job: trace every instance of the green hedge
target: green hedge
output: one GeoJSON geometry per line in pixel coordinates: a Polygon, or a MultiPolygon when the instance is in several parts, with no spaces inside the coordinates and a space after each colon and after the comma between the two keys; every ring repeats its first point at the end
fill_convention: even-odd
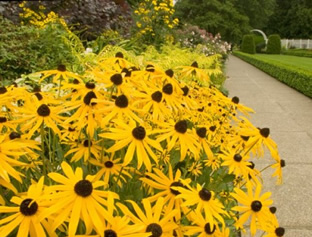
{"type": "Polygon", "coordinates": [[[279,35],[275,34],[276,35],[270,35],[268,39],[267,50],[265,51],[269,54],[280,54],[281,52],[281,40],[279,35]]]}
{"type": "Polygon", "coordinates": [[[256,52],[256,48],[253,35],[245,35],[243,38],[242,44],[241,46],[241,50],[246,53],[253,54],[257,53],[256,52]]]}
{"type": "Polygon", "coordinates": [[[282,53],[282,54],[289,55],[293,56],[306,57],[312,58],[312,50],[296,49],[293,50],[291,49],[287,50],[283,50],[282,53]]]}
{"type": "Polygon", "coordinates": [[[234,51],[233,54],[238,57],[251,64],[275,78],[291,87],[308,96],[312,98],[312,72],[308,73],[291,67],[292,66],[286,66],[282,64],[276,63],[268,62],[264,60],[261,60],[252,55],[237,51],[234,51]]]}

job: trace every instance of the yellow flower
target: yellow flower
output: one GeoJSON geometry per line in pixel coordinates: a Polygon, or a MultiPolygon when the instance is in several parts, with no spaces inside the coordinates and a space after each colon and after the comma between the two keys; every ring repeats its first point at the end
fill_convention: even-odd
{"type": "Polygon", "coordinates": [[[27,236],[36,237],[40,236],[44,237],[47,236],[45,231],[47,230],[48,236],[55,237],[57,236],[51,228],[47,220],[39,220],[39,214],[40,216],[47,206],[46,202],[40,198],[43,194],[44,177],[41,177],[37,184],[34,184],[30,186],[26,195],[21,197],[14,196],[11,200],[11,202],[19,206],[14,207],[0,206],[0,211],[2,214],[7,213],[16,213],[0,220],[0,236],[8,236],[17,226],[18,228],[17,237],[27,236]]]}
{"type": "Polygon", "coordinates": [[[267,192],[260,196],[261,188],[260,184],[255,188],[255,192],[254,196],[251,186],[247,186],[247,194],[238,188],[234,188],[235,193],[230,194],[242,205],[233,207],[232,210],[237,211],[242,213],[242,214],[236,223],[237,228],[243,228],[243,224],[251,217],[250,228],[251,234],[253,237],[256,233],[258,225],[264,230],[267,224],[270,219],[270,213],[269,206],[274,202],[268,199],[271,195],[271,193],[267,192]]]}
{"type": "Polygon", "coordinates": [[[48,187],[49,193],[42,197],[51,201],[50,206],[41,213],[38,219],[41,220],[54,214],[53,219],[54,220],[51,227],[54,231],[57,228],[68,219],[69,223],[68,230],[68,236],[74,236],[80,219],[82,219],[86,226],[87,235],[91,233],[92,229],[94,229],[99,233],[104,233],[104,227],[102,223],[102,219],[110,218],[106,214],[107,212],[102,205],[107,205],[107,200],[105,198],[111,193],[114,198],[118,198],[118,194],[100,190],[96,190],[96,188],[106,185],[103,181],[97,181],[94,176],[89,175],[83,180],[83,173],[81,168],[76,168],[74,173],[72,169],[65,161],[61,165],[62,169],[66,176],[63,176],[58,173],[48,173],[50,178],[59,184],[48,187]]]}

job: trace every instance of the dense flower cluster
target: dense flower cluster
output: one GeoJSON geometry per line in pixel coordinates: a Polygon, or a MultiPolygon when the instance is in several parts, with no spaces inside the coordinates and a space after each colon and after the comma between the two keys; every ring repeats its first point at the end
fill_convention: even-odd
{"type": "Polygon", "coordinates": [[[62,234],[70,237],[78,235],[112,237],[230,236],[243,228],[250,216],[250,229],[253,236],[259,228],[271,236],[282,236],[284,229],[279,226],[275,214],[276,208],[271,206],[270,193],[261,194],[261,172],[255,168],[252,158],[263,156],[265,146],[271,152],[275,175],[281,181],[282,173],[281,168],[286,164],[279,156],[277,146],[271,138],[269,128],[256,128],[247,118],[250,109],[239,103],[239,97],[227,98],[210,82],[210,75],[221,72],[217,66],[219,57],[202,57],[201,61],[194,61],[188,66],[183,65],[172,68],[164,68],[145,60],[142,56],[137,57],[111,48],[97,55],[96,62],[90,62],[84,75],[73,74],[63,64],[54,70],[39,72],[31,76],[36,83],[23,85],[20,80],[18,84],[0,88],[0,104],[2,108],[0,115],[0,165],[1,205],[0,236],[6,236],[12,233],[18,236],[57,236],[62,234]]]}
{"type": "Polygon", "coordinates": [[[160,40],[159,37],[166,37],[168,34],[179,22],[178,18],[174,18],[173,15],[174,14],[173,1],[171,0],[146,0],[142,1],[134,11],[134,15],[136,26],[137,36],[143,38],[148,42],[148,41],[153,39],[160,40]]]}
{"type": "Polygon", "coordinates": [[[178,39],[182,46],[194,49],[197,48],[198,51],[208,56],[216,54],[220,54],[225,55],[231,50],[231,44],[225,41],[222,41],[220,33],[214,36],[210,33],[205,30],[201,29],[198,26],[186,25],[183,30],[177,30],[176,34],[177,34],[178,39]]]}

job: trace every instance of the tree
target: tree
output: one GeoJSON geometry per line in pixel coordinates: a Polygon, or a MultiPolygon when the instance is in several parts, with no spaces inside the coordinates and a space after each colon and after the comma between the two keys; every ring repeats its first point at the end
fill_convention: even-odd
{"type": "Polygon", "coordinates": [[[180,0],[175,4],[176,12],[176,16],[184,23],[189,23],[195,25],[197,25],[201,28],[213,34],[220,33],[225,40],[233,42],[239,42],[245,33],[249,32],[250,28],[248,21],[248,17],[242,14],[236,9],[234,4],[236,0],[227,1],[225,0],[221,1],[217,0],[199,0],[195,1],[191,0],[180,0]]]}
{"type": "Polygon", "coordinates": [[[312,38],[312,1],[308,0],[278,0],[275,8],[274,13],[270,18],[266,30],[268,34],[278,33],[282,38],[312,38]]]}
{"type": "Polygon", "coordinates": [[[273,14],[276,3],[276,0],[237,0],[233,2],[235,6],[240,13],[248,17],[250,26],[255,29],[263,29],[267,24],[270,16],[273,14]]]}

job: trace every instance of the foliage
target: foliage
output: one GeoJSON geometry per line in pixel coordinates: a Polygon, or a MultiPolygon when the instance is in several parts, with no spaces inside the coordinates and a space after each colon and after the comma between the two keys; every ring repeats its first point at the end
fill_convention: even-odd
{"type": "MultiPolygon", "coordinates": [[[[5,79],[11,80],[18,77],[22,74],[27,74],[34,71],[43,70],[56,67],[61,64],[70,65],[81,60],[81,55],[84,51],[84,48],[79,39],[71,32],[61,24],[57,22],[49,22],[40,28],[32,26],[18,26],[0,17],[1,31],[0,32],[1,44],[0,66],[2,78],[5,79]]],[[[76,68],[75,71],[83,70],[76,68]]]]}
{"type": "Polygon", "coordinates": [[[283,38],[304,38],[302,39],[312,38],[312,6],[311,1],[307,0],[277,0],[276,2],[277,4],[275,8],[274,13],[270,18],[265,31],[269,34],[279,34],[283,38]]]}
{"type": "Polygon", "coordinates": [[[231,45],[227,42],[221,40],[221,36],[222,35],[218,34],[214,36],[210,33],[205,30],[199,28],[198,26],[187,25],[180,29],[176,30],[174,34],[175,36],[175,40],[181,44],[181,46],[193,49],[197,49],[197,51],[200,51],[207,56],[215,54],[221,54],[225,59],[231,49],[231,45]]]}
{"type": "MultiPolygon", "coordinates": [[[[124,37],[129,37],[130,33],[130,27],[133,23],[131,17],[131,11],[129,6],[125,0],[117,0],[113,1],[109,0],[103,0],[99,1],[95,0],[86,0],[82,1],[78,0],[60,0],[56,1],[25,1],[24,7],[36,12],[40,17],[40,13],[45,13],[54,12],[58,15],[66,20],[67,24],[72,27],[72,31],[79,32],[79,37],[85,40],[93,40],[104,31],[109,30],[119,31],[117,32],[124,37]]],[[[3,15],[17,24],[19,21],[19,14],[22,10],[18,6],[22,1],[8,1],[0,3],[4,7],[3,15]]]]}
{"type": "Polygon", "coordinates": [[[279,35],[275,34],[276,35],[270,35],[268,39],[267,50],[265,51],[269,54],[280,54],[281,52],[281,40],[279,35]]]}
{"type": "Polygon", "coordinates": [[[133,29],[133,36],[138,43],[142,43],[148,45],[153,44],[158,46],[165,42],[170,41],[172,30],[179,22],[179,20],[173,17],[174,12],[172,0],[146,0],[141,2],[134,10],[133,18],[134,16],[135,25],[133,29]]]}
{"type": "Polygon", "coordinates": [[[235,6],[234,6],[239,12],[248,17],[249,21],[249,25],[254,29],[262,29],[267,26],[268,21],[270,16],[273,14],[276,3],[276,0],[241,0],[237,1],[232,1],[235,2],[235,6]]]}
{"type": "Polygon", "coordinates": [[[258,57],[258,55],[249,55],[241,52],[235,51],[233,55],[237,56],[246,61],[279,80],[293,88],[306,95],[312,98],[312,75],[311,71],[304,70],[294,66],[286,65],[282,63],[277,60],[273,61],[258,57]]]}
{"type": "Polygon", "coordinates": [[[253,35],[244,35],[241,46],[242,53],[243,52],[251,54],[255,54],[256,53],[256,49],[253,35]]]}
{"type": "Polygon", "coordinates": [[[256,53],[262,53],[264,50],[266,46],[265,40],[264,40],[263,36],[257,35],[253,34],[255,35],[253,35],[256,48],[256,53]]]}
{"type": "MultiPolygon", "coordinates": [[[[275,169],[274,175],[281,183],[283,162],[280,158],[276,143],[271,139],[269,128],[257,128],[246,118],[237,115],[242,113],[248,116],[253,110],[239,103],[239,97],[229,98],[220,93],[211,80],[213,76],[221,73],[219,55],[206,56],[170,45],[163,46],[161,53],[150,45],[144,55],[139,56],[115,46],[106,46],[101,52],[85,62],[89,69],[79,74],[73,73],[64,65],[59,65],[58,69],[36,72],[15,81],[19,87],[11,86],[1,87],[0,101],[2,109],[0,135],[1,161],[6,167],[0,166],[0,204],[1,219],[0,236],[15,235],[23,230],[25,235],[38,236],[62,236],[89,235],[129,237],[168,236],[193,236],[198,234],[224,236],[235,236],[250,216],[250,225],[253,236],[258,230],[273,234],[280,227],[274,213],[270,211],[271,200],[268,192],[261,195],[261,173],[251,160],[264,156],[264,149],[268,149],[272,157],[269,167],[275,169]]],[[[72,69],[86,66],[71,65],[72,69]]]]}
{"type": "Polygon", "coordinates": [[[236,3],[233,1],[220,1],[216,0],[204,1],[180,0],[175,4],[176,12],[176,16],[184,23],[188,23],[192,25],[196,25],[205,30],[216,36],[219,32],[225,40],[229,42],[233,42],[238,43],[243,35],[249,31],[250,27],[248,23],[248,17],[238,11],[236,7],[236,3]]]}
{"type": "Polygon", "coordinates": [[[305,49],[285,49],[280,53],[287,55],[297,56],[302,57],[308,57],[312,58],[312,50],[310,49],[311,50],[305,49]]]}

